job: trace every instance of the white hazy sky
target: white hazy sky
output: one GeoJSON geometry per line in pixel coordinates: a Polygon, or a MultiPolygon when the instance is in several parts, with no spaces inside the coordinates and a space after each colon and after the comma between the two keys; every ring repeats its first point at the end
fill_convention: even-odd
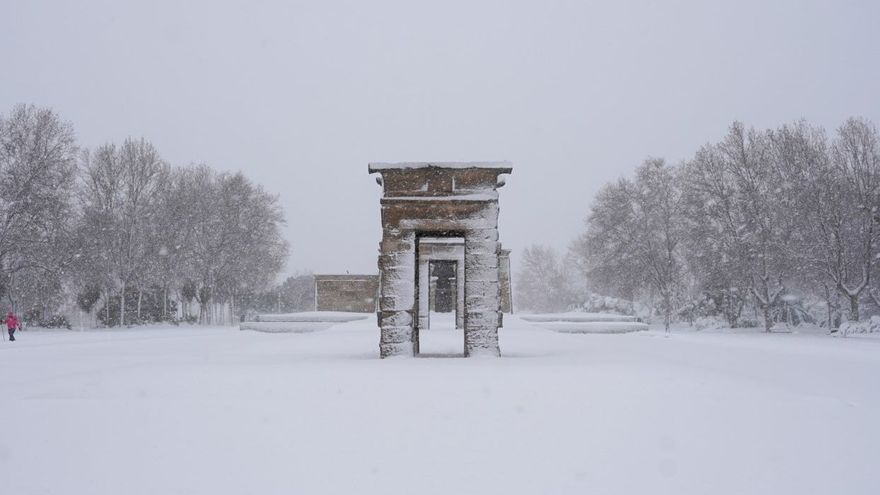
{"type": "Polygon", "coordinates": [[[20,102],[51,106],[74,123],[81,146],[91,147],[132,136],[149,138],[172,164],[203,162],[224,170],[240,170],[279,196],[288,217],[287,236],[293,248],[288,271],[376,272],[380,188],[367,173],[368,161],[511,160],[515,168],[501,192],[501,238],[515,253],[533,242],[564,248],[578,234],[594,193],[604,183],[631,172],[647,156],[662,156],[674,162],[687,158],[704,142],[720,139],[733,119],[764,128],[803,118],[833,129],[850,115],[861,115],[880,123],[880,1],[575,2],[381,1],[328,2],[163,2],[0,0],[0,113],[20,102]]]}

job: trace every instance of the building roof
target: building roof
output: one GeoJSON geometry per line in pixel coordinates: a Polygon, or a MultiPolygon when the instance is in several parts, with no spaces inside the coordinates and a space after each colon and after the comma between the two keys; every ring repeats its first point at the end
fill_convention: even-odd
{"type": "Polygon", "coordinates": [[[511,162],[505,161],[496,161],[494,162],[399,162],[395,163],[377,162],[373,162],[368,164],[369,173],[383,172],[389,170],[401,170],[410,169],[433,168],[464,169],[488,169],[497,170],[503,174],[509,174],[513,171],[511,162]]]}
{"type": "Polygon", "coordinates": [[[316,281],[360,281],[378,279],[379,275],[377,274],[316,274],[314,277],[316,281]]]}

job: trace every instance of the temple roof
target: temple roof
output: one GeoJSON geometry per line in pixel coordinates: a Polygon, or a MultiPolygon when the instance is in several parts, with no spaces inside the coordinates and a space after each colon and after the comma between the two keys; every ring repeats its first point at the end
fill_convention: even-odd
{"type": "Polygon", "coordinates": [[[359,281],[376,279],[380,276],[377,274],[315,274],[313,276],[315,280],[324,281],[359,281]]]}
{"type": "Polygon", "coordinates": [[[509,174],[513,171],[511,162],[505,161],[497,161],[495,162],[401,162],[393,163],[377,162],[369,163],[368,167],[369,173],[381,172],[391,170],[420,169],[426,168],[467,169],[490,169],[499,171],[500,174],[509,174]]]}

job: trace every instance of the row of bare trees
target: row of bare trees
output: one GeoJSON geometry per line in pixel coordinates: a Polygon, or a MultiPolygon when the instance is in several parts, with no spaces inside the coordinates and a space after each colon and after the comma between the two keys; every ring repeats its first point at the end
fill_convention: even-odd
{"type": "Polygon", "coordinates": [[[0,251],[0,288],[9,304],[24,312],[51,313],[74,294],[79,306],[87,312],[102,306],[101,321],[109,325],[136,323],[144,320],[144,301],[149,300],[151,319],[170,319],[189,315],[189,308],[198,307],[198,320],[206,324],[227,320],[237,313],[236,299],[250,298],[273,281],[285,263],[288,248],[280,230],[285,220],[277,199],[239,173],[220,173],[205,165],[174,167],[164,160],[152,144],[142,139],[129,139],[119,144],[109,143],[92,150],[77,148],[72,126],[50,109],[19,104],[7,117],[0,117],[0,251]]]}
{"type": "Polygon", "coordinates": [[[880,136],[875,126],[865,119],[850,118],[829,138],[825,130],[802,121],[768,130],[749,129],[735,122],[723,140],[703,146],[691,159],[674,167],[653,157],[639,167],[634,176],[606,185],[595,198],[582,236],[573,244],[570,252],[595,290],[629,299],[648,298],[656,300],[667,324],[674,318],[687,317],[709,303],[734,326],[748,304],[760,313],[767,331],[774,324],[774,309],[806,297],[824,300],[828,327],[836,325],[841,317],[859,321],[865,302],[877,302],[880,189],[880,136]]]}

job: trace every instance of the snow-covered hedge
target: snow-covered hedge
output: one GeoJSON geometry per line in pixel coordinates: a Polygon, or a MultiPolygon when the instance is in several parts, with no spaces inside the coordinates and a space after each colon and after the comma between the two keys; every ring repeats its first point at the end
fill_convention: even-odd
{"type": "Polygon", "coordinates": [[[876,315],[867,320],[857,321],[846,321],[841,324],[838,331],[841,335],[856,334],[880,333],[880,316],[876,316],[876,315]]]}
{"type": "Polygon", "coordinates": [[[622,299],[590,293],[582,304],[575,309],[578,311],[592,313],[609,313],[625,315],[637,315],[642,307],[637,303],[622,299]]]}
{"type": "Polygon", "coordinates": [[[719,316],[703,316],[695,319],[694,322],[694,327],[698,330],[713,330],[730,328],[730,324],[723,318],[719,316]]]}

